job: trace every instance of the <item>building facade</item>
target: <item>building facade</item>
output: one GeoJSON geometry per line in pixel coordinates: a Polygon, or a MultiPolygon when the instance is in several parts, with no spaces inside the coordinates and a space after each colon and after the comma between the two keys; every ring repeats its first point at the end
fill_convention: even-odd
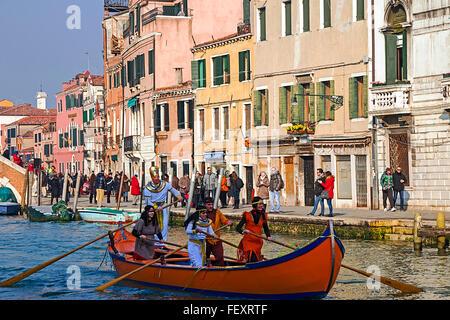
{"type": "Polygon", "coordinates": [[[418,1],[396,0],[377,2],[375,7],[374,34],[374,76],[370,90],[370,113],[374,119],[373,131],[375,131],[377,160],[375,169],[378,179],[387,167],[394,169],[400,166],[407,179],[405,187],[406,208],[448,210],[450,203],[450,196],[447,189],[450,184],[450,147],[449,120],[450,102],[448,96],[449,84],[450,58],[448,54],[448,40],[450,36],[450,10],[448,5],[441,1],[418,1]]]}
{"type": "Polygon", "coordinates": [[[333,206],[371,208],[371,181],[370,176],[371,152],[371,138],[368,129],[368,79],[371,71],[368,64],[370,7],[369,1],[347,1],[327,0],[315,1],[301,0],[281,1],[252,1],[251,19],[255,37],[255,66],[253,92],[254,109],[253,116],[254,133],[252,140],[258,165],[256,170],[269,172],[272,167],[280,171],[286,186],[281,195],[283,205],[313,205],[315,172],[318,167],[332,172],[336,179],[333,206]]]}
{"type": "Polygon", "coordinates": [[[251,138],[251,120],[252,106],[251,93],[252,83],[251,78],[253,67],[253,39],[249,29],[249,25],[242,25],[238,32],[214,41],[210,41],[193,47],[192,76],[195,92],[195,105],[194,118],[196,124],[194,138],[195,151],[194,160],[196,166],[204,175],[206,167],[211,167],[213,172],[222,169],[231,174],[234,170],[243,181],[245,186],[240,195],[243,203],[251,203],[254,177],[257,173],[253,171],[254,158],[251,148],[244,143],[251,138]]]}

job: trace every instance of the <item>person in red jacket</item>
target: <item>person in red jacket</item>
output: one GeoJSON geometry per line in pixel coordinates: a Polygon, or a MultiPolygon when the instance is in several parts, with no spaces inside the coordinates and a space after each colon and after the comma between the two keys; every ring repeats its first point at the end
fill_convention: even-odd
{"type": "Polygon", "coordinates": [[[134,196],[134,201],[133,205],[137,205],[137,202],[141,193],[140,190],[139,182],[137,176],[138,175],[134,175],[131,180],[131,195],[134,196]]]}
{"type": "Polygon", "coordinates": [[[321,184],[324,188],[324,191],[328,191],[329,194],[327,199],[326,197],[326,200],[329,208],[330,214],[325,216],[332,217],[333,217],[333,212],[332,201],[334,194],[333,192],[334,188],[334,183],[335,179],[333,175],[332,175],[330,171],[327,171],[325,175],[327,177],[326,178],[325,182],[321,182],[321,184]]]}

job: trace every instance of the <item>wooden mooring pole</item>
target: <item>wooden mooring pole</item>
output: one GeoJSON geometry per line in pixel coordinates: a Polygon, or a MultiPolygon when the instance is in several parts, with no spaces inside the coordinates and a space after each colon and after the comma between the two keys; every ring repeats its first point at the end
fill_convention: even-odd
{"type": "Polygon", "coordinates": [[[422,250],[422,237],[419,236],[419,229],[421,228],[422,224],[422,217],[420,213],[415,213],[414,222],[413,236],[414,246],[414,253],[415,251],[416,255],[420,255],[420,253],[422,250]]]}
{"type": "MultiPolygon", "coordinates": [[[[437,239],[438,255],[444,255],[446,254],[445,249],[445,245],[446,239],[445,235],[438,235],[437,239]]],[[[444,212],[438,212],[437,214],[436,227],[445,231],[445,216],[444,212]]]]}

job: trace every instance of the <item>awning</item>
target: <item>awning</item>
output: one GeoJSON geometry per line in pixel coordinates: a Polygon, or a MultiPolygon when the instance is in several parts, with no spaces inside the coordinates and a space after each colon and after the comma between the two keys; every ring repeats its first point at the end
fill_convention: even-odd
{"type": "Polygon", "coordinates": [[[128,107],[132,107],[136,105],[136,98],[133,98],[129,100],[127,104],[128,107]]]}
{"type": "Polygon", "coordinates": [[[204,153],[203,157],[205,161],[210,162],[223,162],[225,157],[225,152],[221,151],[218,151],[214,152],[208,152],[204,153]]]}

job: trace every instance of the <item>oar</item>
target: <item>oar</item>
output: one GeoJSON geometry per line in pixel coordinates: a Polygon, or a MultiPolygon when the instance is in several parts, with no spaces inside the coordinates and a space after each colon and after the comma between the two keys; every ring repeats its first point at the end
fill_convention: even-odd
{"type": "Polygon", "coordinates": [[[216,240],[221,241],[227,244],[236,248],[238,248],[238,246],[236,246],[236,245],[232,243],[227,241],[220,238],[214,238],[214,236],[209,234],[209,233],[197,229],[197,233],[198,232],[202,233],[216,240]]]}
{"type": "MultiPolygon", "coordinates": [[[[423,289],[412,285],[395,280],[384,277],[379,277],[370,273],[365,272],[359,269],[342,264],[340,265],[345,268],[361,274],[367,277],[370,277],[375,279],[379,279],[380,282],[384,284],[399,290],[405,293],[414,293],[423,292],[423,289]]],[[[293,250],[296,250],[296,248],[284,243],[273,240],[270,240],[263,236],[258,235],[251,232],[247,233],[265,240],[273,242],[280,245],[284,246],[293,250]]]]}
{"type": "Polygon", "coordinates": [[[187,244],[175,250],[170,252],[165,255],[163,255],[156,259],[128,273],[110,281],[107,283],[96,288],[94,289],[97,291],[102,291],[111,286],[126,278],[143,269],[157,262],[163,257],[165,258],[187,247],[187,244]]]}
{"type": "MultiPolygon", "coordinates": [[[[30,269],[18,275],[11,278],[0,283],[0,287],[11,286],[20,281],[24,279],[38,271],[63,258],[68,255],[81,249],[107,236],[110,233],[107,233],[79,247],[61,255],[48,261],[30,269]]],[[[123,225],[123,226],[110,232],[116,232],[136,222],[131,222],[123,225]]]]}

